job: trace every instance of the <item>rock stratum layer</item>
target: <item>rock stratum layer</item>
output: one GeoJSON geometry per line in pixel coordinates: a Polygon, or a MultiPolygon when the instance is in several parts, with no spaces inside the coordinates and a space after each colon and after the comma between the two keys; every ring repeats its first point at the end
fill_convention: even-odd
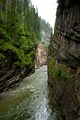
{"type": "MultiPolygon", "coordinates": [[[[15,53],[12,52],[14,51],[12,51],[8,49],[9,50],[0,51],[5,57],[4,61],[3,59],[0,59],[1,60],[0,63],[0,93],[7,90],[12,89],[19,85],[19,84],[23,79],[23,78],[27,76],[35,71],[35,64],[33,63],[34,64],[25,65],[22,69],[14,63],[17,61],[19,61],[17,58],[15,53]]],[[[34,63],[34,58],[33,61],[34,63]]],[[[35,59],[35,56],[34,57],[35,59]]]]}
{"type": "Polygon", "coordinates": [[[58,50],[57,54],[58,53],[57,59],[60,61],[62,61],[62,63],[64,62],[69,66],[76,67],[80,66],[80,2],[76,1],[78,2],[74,2],[74,0],[71,1],[67,0],[65,2],[63,1],[59,1],[59,5],[57,11],[57,19],[56,21],[58,25],[58,35],[56,39],[55,38],[54,42],[56,46],[56,48],[53,48],[57,51],[58,50]]]}
{"type": "Polygon", "coordinates": [[[61,118],[64,120],[79,120],[80,118],[80,79],[80,1],[78,0],[77,1],[73,0],[58,0],[58,6],[57,10],[55,26],[54,31],[54,35],[52,36],[51,37],[50,45],[49,46],[48,65],[48,75],[49,79],[48,80],[48,85],[49,83],[52,88],[53,86],[54,97],[56,101],[57,105],[58,104],[61,115],[61,118]]]}

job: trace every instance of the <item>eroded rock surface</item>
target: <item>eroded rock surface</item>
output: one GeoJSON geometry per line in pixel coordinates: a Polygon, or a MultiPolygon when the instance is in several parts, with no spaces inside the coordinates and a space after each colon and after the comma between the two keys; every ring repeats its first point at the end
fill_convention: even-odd
{"type": "Polygon", "coordinates": [[[48,64],[49,68],[48,71],[49,77],[48,82],[53,89],[55,98],[60,109],[62,118],[64,120],[79,120],[80,118],[80,1],[78,0],[77,1],[73,0],[58,0],[58,5],[56,17],[56,21],[55,25],[54,34],[51,38],[50,44],[49,47],[48,64]],[[71,76],[70,78],[66,77],[69,75],[64,72],[65,70],[66,71],[71,74],[71,76]],[[51,60],[52,58],[56,60],[55,65],[53,60],[51,60]],[[55,82],[58,81],[59,83],[55,82]],[[73,83],[70,82],[74,81],[73,82],[73,83]],[[62,70],[64,69],[64,71],[62,70]],[[66,67],[63,67],[64,66],[66,67]],[[56,70],[53,70],[54,69],[56,70]]]}
{"type": "Polygon", "coordinates": [[[35,70],[34,64],[24,66],[22,69],[14,63],[17,61],[18,61],[18,60],[15,53],[14,53],[10,50],[3,50],[5,51],[0,51],[0,52],[4,54],[5,58],[4,60],[2,59],[0,59],[1,60],[0,63],[0,93],[4,91],[6,91],[10,89],[12,89],[19,85],[19,84],[22,80],[23,78],[30,74],[34,72],[35,70]]]}
{"type": "Polygon", "coordinates": [[[47,49],[46,51],[45,46],[41,43],[40,43],[37,48],[36,57],[36,67],[40,67],[40,66],[48,64],[47,63],[47,49]]]}
{"type": "Polygon", "coordinates": [[[56,47],[54,47],[55,51],[59,51],[57,53],[57,58],[60,62],[61,60],[63,64],[63,62],[65,63],[69,66],[75,67],[80,66],[80,2],[76,1],[78,2],[74,2],[74,0],[70,1],[72,0],[65,0],[65,2],[63,1],[58,0],[59,3],[57,11],[57,16],[56,21],[57,21],[56,25],[57,24],[56,26],[58,26],[57,30],[57,34],[56,37],[53,42],[54,42],[54,43],[56,47]]]}

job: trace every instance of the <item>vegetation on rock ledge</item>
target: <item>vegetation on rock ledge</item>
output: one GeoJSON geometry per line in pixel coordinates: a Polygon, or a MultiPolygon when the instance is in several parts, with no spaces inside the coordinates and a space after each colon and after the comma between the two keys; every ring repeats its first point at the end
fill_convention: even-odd
{"type": "Polygon", "coordinates": [[[1,0],[0,3],[0,92],[7,90],[16,86],[22,79],[24,77],[34,72],[35,66],[35,60],[36,48],[38,43],[40,39],[40,20],[38,15],[38,11],[35,9],[30,0],[1,0]]]}
{"type": "Polygon", "coordinates": [[[15,0],[7,1],[1,0],[0,5],[0,49],[1,53],[0,58],[2,58],[6,59],[6,55],[4,54],[5,52],[10,50],[11,51],[16,55],[14,56],[13,57],[14,60],[13,60],[16,65],[22,68],[26,65],[32,64],[34,60],[35,54],[35,50],[37,43],[37,42],[39,39],[39,31],[40,33],[39,25],[39,21],[38,14],[34,7],[31,3],[30,0],[18,0],[20,1],[15,0]]]}

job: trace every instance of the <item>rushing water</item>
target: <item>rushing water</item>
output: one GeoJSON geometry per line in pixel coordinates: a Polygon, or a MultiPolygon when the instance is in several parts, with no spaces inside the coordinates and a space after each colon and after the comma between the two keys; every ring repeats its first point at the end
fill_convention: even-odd
{"type": "Polygon", "coordinates": [[[47,67],[45,66],[41,67],[40,69],[36,69],[35,73],[33,74],[29,77],[25,78],[18,88],[17,88],[14,90],[9,91],[4,93],[1,95],[0,104],[0,120],[56,120],[56,113],[52,108],[50,104],[49,91],[48,92],[47,79],[47,67]]]}

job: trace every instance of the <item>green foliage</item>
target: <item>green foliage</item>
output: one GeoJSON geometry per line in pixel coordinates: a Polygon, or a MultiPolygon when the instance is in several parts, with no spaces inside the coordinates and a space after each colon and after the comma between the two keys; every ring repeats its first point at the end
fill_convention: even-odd
{"type": "Polygon", "coordinates": [[[4,54],[0,53],[0,60],[4,60],[5,58],[4,54]]]}
{"type": "Polygon", "coordinates": [[[3,58],[8,57],[5,52],[10,50],[14,55],[12,59],[14,60],[13,63],[21,68],[25,67],[23,66],[34,64],[35,55],[35,51],[36,45],[38,42],[40,31],[40,26],[38,14],[31,2],[30,0],[17,0],[19,1],[13,0],[7,1],[1,0],[0,3],[0,51],[3,51],[3,53],[0,53],[0,59],[5,59],[3,58]]]}
{"type": "Polygon", "coordinates": [[[55,63],[56,65],[56,61],[53,57],[49,57],[48,70],[49,74],[52,75],[53,75],[53,70],[55,63]]]}
{"type": "Polygon", "coordinates": [[[50,57],[49,60],[48,66],[48,70],[49,74],[53,80],[53,82],[58,83],[60,84],[65,82],[70,85],[73,86],[74,86],[74,81],[72,79],[73,75],[66,69],[62,66],[60,66],[56,64],[56,60],[52,57],[50,57]]]}
{"type": "MultiPolygon", "coordinates": [[[[35,57],[35,51],[30,51],[27,55],[26,52],[25,53],[24,49],[19,49],[13,46],[11,43],[7,42],[6,43],[5,42],[3,46],[0,46],[0,49],[4,51],[11,50],[15,55],[18,60],[18,61],[14,63],[22,68],[26,65],[28,65],[32,63],[33,63],[33,59],[32,59],[34,54],[35,57]]],[[[6,57],[2,54],[1,53],[0,58],[4,58],[6,57]]]]}
{"type": "Polygon", "coordinates": [[[51,27],[49,23],[48,23],[44,20],[40,18],[40,29],[44,31],[44,32],[49,34],[50,36],[51,32],[51,27]]]}
{"type": "Polygon", "coordinates": [[[66,81],[70,79],[71,78],[71,74],[70,76],[69,72],[65,71],[64,69],[60,67],[60,68],[55,69],[54,73],[53,74],[55,78],[55,79],[59,80],[63,80],[66,81]]]}

